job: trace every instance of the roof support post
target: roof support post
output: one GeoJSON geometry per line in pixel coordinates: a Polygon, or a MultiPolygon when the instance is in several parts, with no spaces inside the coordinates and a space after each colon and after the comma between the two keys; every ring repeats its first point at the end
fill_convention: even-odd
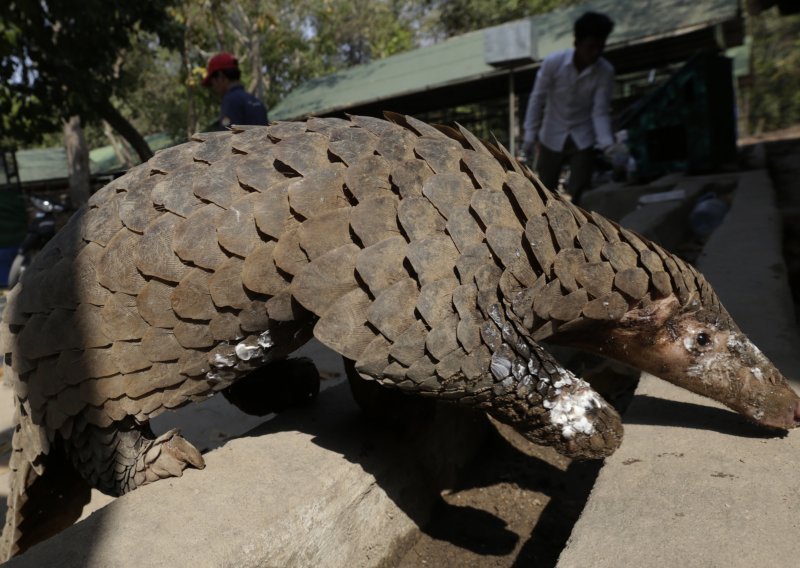
{"type": "Polygon", "coordinates": [[[514,68],[510,67],[508,73],[508,105],[509,103],[508,114],[509,118],[508,129],[509,133],[508,138],[509,151],[512,156],[516,155],[516,132],[517,126],[515,85],[514,72],[514,68]]]}

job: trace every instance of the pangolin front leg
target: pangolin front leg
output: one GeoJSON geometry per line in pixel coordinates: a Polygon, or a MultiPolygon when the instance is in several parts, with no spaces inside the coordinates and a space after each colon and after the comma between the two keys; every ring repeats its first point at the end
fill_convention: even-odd
{"type": "MultiPolygon", "coordinates": [[[[380,380],[384,385],[395,386],[402,390],[482,409],[501,422],[511,425],[532,442],[553,446],[560,452],[570,457],[595,459],[611,455],[621,443],[623,431],[620,415],[590,385],[559,364],[550,354],[528,336],[512,314],[505,315],[500,303],[488,306],[486,321],[480,327],[480,333],[487,348],[464,357],[463,368],[468,378],[462,372],[446,381],[434,372],[427,376],[413,375],[415,383],[407,380],[408,373],[394,377],[401,380],[391,384],[387,379],[392,373],[375,376],[370,355],[355,365],[355,369],[363,378],[380,380]]],[[[396,353],[403,347],[400,343],[388,348],[396,353]]],[[[422,369],[426,366],[424,357],[421,362],[411,363],[422,369]]]]}
{"type": "Polygon", "coordinates": [[[495,304],[489,308],[490,322],[483,324],[482,333],[491,349],[490,371],[495,380],[489,412],[498,419],[513,426],[533,442],[552,446],[565,455],[577,458],[600,458],[610,455],[619,447],[624,432],[619,414],[586,382],[561,365],[537,343],[517,332],[511,318],[504,318],[499,305],[495,304]]]}

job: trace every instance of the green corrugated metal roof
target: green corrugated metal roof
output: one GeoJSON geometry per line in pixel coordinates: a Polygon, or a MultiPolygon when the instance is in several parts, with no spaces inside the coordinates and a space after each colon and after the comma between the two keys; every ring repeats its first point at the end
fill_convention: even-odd
{"type": "Polygon", "coordinates": [[[20,150],[16,151],[16,156],[20,180],[23,183],[52,179],[65,178],[67,170],[66,153],[64,148],[53,147],[55,148],[44,148],[20,150]]]}
{"type": "MultiPolygon", "coordinates": [[[[92,173],[102,173],[116,171],[122,169],[124,166],[117,156],[112,146],[108,145],[91,150],[90,157],[91,169],[92,173]]],[[[146,136],[145,139],[153,152],[175,145],[180,142],[170,137],[167,133],[157,133],[146,136]]]]}
{"type": "MultiPolygon", "coordinates": [[[[26,183],[58,179],[63,179],[67,177],[67,166],[66,153],[63,147],[44,148],[17,150],[16,157],[21,182],[26,183]]],[[[121,169],[122,165],[114,152],[113,148],[109,145],[90,150],[90,172],[93,174],[109,172],[121,169]]],[[[158,133],[145,137],[152,150],[156,151],[177,143],[164,133],[158,133]]]]}
{"type": "Polygon", "coordinates": [[[476,31],[452,38],[437,44],[385,58],[368,64],[355,66],[337,73],[309,81],[293,91],[269,112],[272,119],[289,119],[349,106],[353,103],[385,98],[423,90],[430,85],[440,86],[497,71],[483,61],[483,31],[476,31]]]}
{"type": "MultiPolygon", "coordinates": [[[[449,39],[440,43],[410,51],[309,81],[293,91],[269,112],[272,119],[292,119],[314,114],[325,114],[353,106],[474,80],[487,75],[505,73],[484,62],[484,29],[449,39]]],[[[536,34],[536,51],[540,56],[571,46],[573,21],[587,9],[607,13],[615,22],[615,30],[609,39],[608,51],[645,40],[682,33],[739,17],[739,0],[597,0],[591,2],[531,17],[536,34]]]]}

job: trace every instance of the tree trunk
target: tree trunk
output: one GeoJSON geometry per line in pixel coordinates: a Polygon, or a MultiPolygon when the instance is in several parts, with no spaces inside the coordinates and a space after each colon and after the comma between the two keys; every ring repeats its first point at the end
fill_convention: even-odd
{"type": "Polygon", "coordinates": [[[242,2],[232,2],[232,12],[229,18],[232,30],[239,45],[239,51],[244,51],[244,57],[249,64],[252,75],[248,88],[250,92],[263,102],[265,97],[265,91],[263,67],[261,52],[261,36],[262,32],[259,22],[259,0],[251,0],[247,10],[242,2]]]}
{"type": "Polygon", "coordinates": [[[112,105],[110,101],[103,101],[97,105],[97,112],[100,117],[111,125],[132,147],[142,162],[146,161],[154,155],[145,139],[127,119],[112,105]]]}
{"type": "Polygon", "coordinates": [[[227,13],[227,7],[222,5],[221,0],[211,0],[209,13],[215,15],[211,17],[212,24],[215,32],[217,46],[215,51],[223,51],[225,47],[226,43],[223,23],[222,22],[220,17],[215,16],[227,13]]]}
{"type": "Polygon", "coordinates": [[[127,170],[134,166],[137,162],[136,156],[128,144],[118,136],[111,126],[107,121],[102,121],[104,134],[109,141],[117,157],[123,168],[127,170]]]}
{"type": "MultiPolygon", "coordinates": [[[[194,98],[194,94],[196,87],[187,81],[186,92],[186,100],[187,104],[186,117],[186,138],[188,139],[198,131],[198,121],[194,98]]],[[[182,52],[183,67],[186,73],[186,76],[189,77],[191,72],[191,64],[185,48],[182,52]]]]}
{"type": "MultiPolygon", "coordinates": [[[[254,85],[254,87],[251,91],[257,98],[263,102],[265,101],[265,94],[263,75],[263,66],[261,54],[261,31],[259,30],[258,17],[248,19],[250,37],[248,42],[249,56],[254,85]]],[[[251,7],[251,14],[259,14],[259,4],[258,0],[252,0],[251,7]]]]}
{"type": "Polygon", "coordinates": [[[257,98],[263,102],[265,97],[263,77],[263,68],[260,50],[260,38],[256,32],[251,38],[249,46],[250,58],[254,87],[251,91],[257,98]]]}
{"type": "Polygon", "coordinates": [[[193,67],[189,50],[193,23],[185,2],[182,5],[184,25],[180,53],[183,72],[182,80],[186,86],[186,101],[187,105],[186,118],[186,138],[189,139],[198,129],[197,125],[198,121],[194,98],[196,89],[195,82],[191,80],[193,67]]]}
{"type": "Polygon", "coordinates": [[[77,208],[88,200],[90,192],[89,152],[82,129],[79,116],[72,116],[64,123],[63,128],[64,143],[66,151],[69,183],[69,196],[73,207],[77,208]]]}

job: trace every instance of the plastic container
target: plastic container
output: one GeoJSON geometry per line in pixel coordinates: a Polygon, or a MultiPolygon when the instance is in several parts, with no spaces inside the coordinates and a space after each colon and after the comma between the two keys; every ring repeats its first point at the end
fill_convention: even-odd
{"type": "Polygon", "coordinates": [[[626,167],[626,178],[629,183],[634,184],[639,183],[639,178],[637,168],[637,163],[635,158],[631,155],[627,158],[626,167]]]}
{"type": "Polygon", "coordinates": [[[721,225],[728,210],[728,205],[714,193],[710,192],[701,196],[690,213],[689,221],[691,229],[695,235],[701,238],[706,238],[720,225],[721,225]]]}

